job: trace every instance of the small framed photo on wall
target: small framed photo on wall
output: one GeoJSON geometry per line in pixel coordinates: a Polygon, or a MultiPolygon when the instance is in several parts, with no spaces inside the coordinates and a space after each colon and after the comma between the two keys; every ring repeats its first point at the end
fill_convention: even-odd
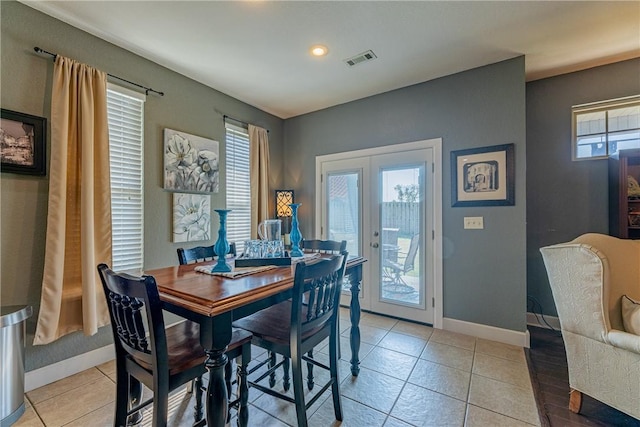
{"type": "Polygon", "coordinates": [[[461,150],[451,152],[452,188],[452,207],[493,206],[508,206],[515,205],[515,185],[514,144],[506,144],[493,146],[461,150]]]}
{"type": "Polygon", "coordinates": [[[0,156],[1,160],[0,169],[3,172],[32,175],[45,175],[46,169],[45,155],[46,151],[46,118],[31,115],[8,110],[1,109],[0,128],[0,156]]]}

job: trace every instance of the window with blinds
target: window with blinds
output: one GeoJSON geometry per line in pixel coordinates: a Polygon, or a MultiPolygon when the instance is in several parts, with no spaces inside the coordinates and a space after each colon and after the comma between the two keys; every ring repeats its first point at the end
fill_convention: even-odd
{"type": "Polygon", "coordinates": [[[243,128],[226,123],[226,208],[232,210],[227,217],[227,238],[229,242],[235,242],[239,253],[243,251],[245,241],[251,239],[251,191],[250,186],[249,139],[247,130],[243,128]]]}
{"type": "Polygon", "coordinates": [[[145,96],[118,86],[109,84],[107,94],[110,160],[111,201],[112,207],[112,268],[116,271],[131,270],[139,273],[143,268],[143,229],[144,225],[143,196],[143,149],[144,109],[145,96]]]}
{"type": "Polygon", "coordinates": [[[574,160],[607,158],[621,150],[640,148],[640,95],[618,99],[581,105],[572,106],[573,155],[574,160]]]}

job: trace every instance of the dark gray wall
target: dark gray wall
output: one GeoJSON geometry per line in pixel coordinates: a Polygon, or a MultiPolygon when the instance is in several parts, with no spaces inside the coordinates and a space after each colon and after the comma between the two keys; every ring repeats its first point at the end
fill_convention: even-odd
{"type": "MultiPolygon", "coordinates": [[[[526,270],[525,265],[526,236],[525,157],[525,98],[524,57],[514,59],[397,90],[290,119],[285,121],[285,148],[287,155],[284,180],[296,191],[296,201],[302,202],[300,214],[303,236],[313,233],[315,205],[315,156],[433,138],[443,138],[443,207],[444,249],[444,316],[451,318],[519,331],[525,331],[526,270]],[[515,143],[516,169],[516,205],[507,207],[451,208],[450,151],[508,143],[515,143]],[[484,216],[485,229],[481,231],[462,230],[463,216],[484,216]]],[[[366,72],[366,64],[359,71],[366,72]]]]}
{"type": "MultiPolygon", "coordinates": [[[[53,63],[50,58],[35,54],[34,46],[72,58],[108,72],[165,92],[165,97],[149,94],[145,107],[145,269],[177,263],[176,248],[181,245],[171,243],[171,193],[162,190],[162,132],[165,127],[220,140],[220,157],[225,157],[223,113],[270,129],[271,156],[273,168],[271,188],[282,187],[283,121],[248,105],[68,25],[17,2],[3,0],[0,4],[1,24],[1,104],[3,108],[49,118],[53,63]]],[[[44,253],[48,191],[48,177],[33,177],[2,173],[1,178],[1,301],[3,305],[32,304],[37,314],[28,321],[26,369],[32,370],[105,345],[112,341],[109,328],[103,328],[92,338],[79,333],[71,334],[49,345],[31,347],[40,298],[44,253]]],[[[224,161],[222,161],[220,192],[212,195],[212,209],[225,207],[224,161]]],[[[212,236],[217,234],[217,224],[214,218],[212,236]]]]}
{"type": "MultiPolygon", "coordinates": [[[[528,83],[526,88],[527,104],[527,270],[528,295],[541,305],[544,314],[557,315],[543,262],[539,251],[539,247],[571,240],[584,233],[593,232],[608,234],[608,181],[607,160],[571,161],[571,107],[575,105],[640,94],[640,58],[617,63],[528,83]]],[[[533,312],[535,302],[530,299],[528,309],[533,312]]],[[[539,312],[537,304],[534,311],[539,312]]]]}

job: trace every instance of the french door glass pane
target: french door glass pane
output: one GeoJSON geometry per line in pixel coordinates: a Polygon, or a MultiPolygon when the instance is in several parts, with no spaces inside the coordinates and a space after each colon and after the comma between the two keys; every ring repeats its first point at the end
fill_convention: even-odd
{"type": "Polygon", "coordinates": [[[338,241],[347,240],[347,250],[350,256],[360,256],[360,211],[358,189],[358,182],[359,176],[358,172],[344,172],[327,175],[327,184],[328,204],[327,208],[328,232],[329,239],[338,241]]]}
{"type": "Polygon", "coordinates": [[[380,296],[382,301],[405,305],[418,305],[421,301],[423,269],[420,260],[421,221],[420,214],[424,191],[421,187],[421,167],[408,167],[381,170],[381,205],[380,209],[381,247],[380,296]]]}

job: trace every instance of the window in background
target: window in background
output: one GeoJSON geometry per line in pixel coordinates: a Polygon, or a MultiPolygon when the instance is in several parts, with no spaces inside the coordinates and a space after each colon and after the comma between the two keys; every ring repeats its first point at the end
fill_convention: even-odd
{"type": "Polygon", "coordinates": [[[608,101],[572,106],[573,142],[573,159],[578,160],[600,158],[605,158],[622,150],[636,148],[640,148],[640,96],[634,96],[608,101]]]}
{"type": "Polygon", "coordinates": [[[247,130],[226,122],[226,208],[232,210],[227,217],[227,241],[236,243],[238,253],[242,253],[244,249],[244,241],[251,239],[251,200],[249,150],[249,138],[247,130]]]}
{"type": "Polygon", "coordinates": [[[109,137],[112,218],[112,269],[117,271],[130,270],[139,273],[143,268],[143,238],[144,224],[143,173],[144,109],[145,95],[115,85],[109,84],[107,94],[109,137]]]}

